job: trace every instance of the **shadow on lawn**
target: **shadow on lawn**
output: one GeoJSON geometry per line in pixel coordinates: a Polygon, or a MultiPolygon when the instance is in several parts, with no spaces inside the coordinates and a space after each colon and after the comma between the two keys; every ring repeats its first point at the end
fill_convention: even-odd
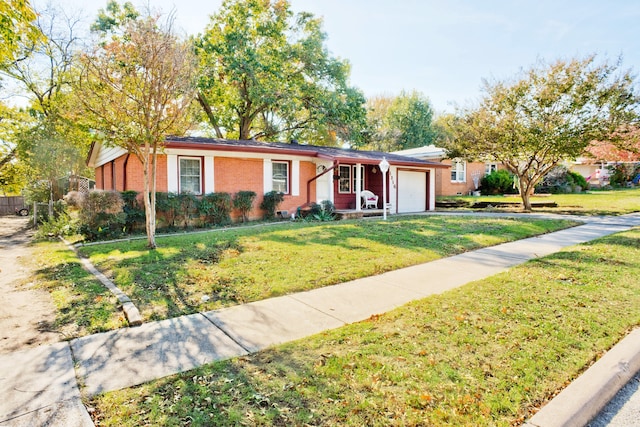
{"type": "MultiPolygon", "coordinates": [[[[35,274],[41,280],[40,287],[53,294],[57,309],[55,323],[48,326],[56,331],[62,333],[65,338],[73,338],[79,336],[113,329],[114,325],[120,325],[124,324],[117,302],[117,298],[107,289],[91,274],[84,269],[79,262],[68,262],[35,270],[35,274]]],[[[66,255],[66,250],[58,250],[54,256],[66,255]]]]}
{"type": "MultiPolygon", "coordinates": [[[[482,244],[474,240],[474,236],[504,236],[508,240],[514,240],[526,233],[541,233],[547,231],[533,224],[529,229],[526,222],[508,220],[478,221],[467,218],[446,219],[421,217],[417,219],[406,218],[396,221],[378,221],[333,223],[329,224],[295,223],[274,229],[239,229],[193,235],[167,237],[158,242],[160,249],[153,251],[145,250],[143,241],[112,246],[125,255],[125,259],[114,261],[107,260],[96,266],[103,270],[111,270],[115,283],[128,295],[147,319],[154,320],[216,309],[228,306],[333,284],[410,265],[402,260],[403,254],[417,254],[411,262],[425,262],[479,248],[482,244]],[[235,272],[218,268],[220,261],[237,257],[235,272]],[[399,254],[390,266],[376,259],[394,251],[399,254]],[[354,265],[348,258],[347,251],[360,253],[353,261],[360,261],[356,273],[352,272],[354,265]],[[300,274],[291,275],[291,271],[301,268],[313,272],[302,280],[300,274]],[[326,259],[315,267],[313,256],[308,257],[311,250],[326,259]],[[279,268],[287,270],[286,274],[269,274],[279,268]],[[343,259],[337,262],[331,262],[332,255],[343,259]],[[242,269],[242,263],[250,264],[251,268],[242,269]]],[[[98,252],[105,253],[110,248],[85,247],[80,250],[86,253],[98,252]]]]}

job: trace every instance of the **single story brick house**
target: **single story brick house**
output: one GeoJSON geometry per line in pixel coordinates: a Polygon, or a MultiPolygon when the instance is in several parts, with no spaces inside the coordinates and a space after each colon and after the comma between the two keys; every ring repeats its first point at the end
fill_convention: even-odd
{"type": "Polygon", "coordinates": [[[435,182],[436,182],[435,192],[436,196],[444,196],[467,195],[471,194],[479,188],[481,179],[486,175],[494,171],[502,168],[498,163],[468,162],[463,159],[448,159],[444,149],[433,145],[419,147],[395,152],[393,153],[396,154],[429,161],[434,161],[448,165],[451,170],[437,169],[435,182]]]}
{"type": "MultiPolygon", "coordinates": [[[[382,209],[384,184],[386,188],[389,213],[421,212],[435,209],[436,171],[450,167],[441,163],[394,154],[290,143],[268,143],[249,140],[233,140],[193,137],[168,137],[158,158],[157,177],[157,192],[188,192],[199,195],[215,192],[234,193],[245,190],[256,191],[257,199],[250,217],[257,218],[262,216],[259,206],[265,193],[276,190],[285,194],[284,202],[279,206],[280,210],[291,212],[310,203],[330,200],[338,210],[362,210],[365,206],[361,192],[368,190],[378,196],[377,208],[382,209]],[[379,165],[384,157],[390,166],[384,183],[379,165]]],[[[96,189],[143,191],[142,165],[137,158],[122,148],[95,143],[90,149],[87,165],[95,169],[96,189]]]]}

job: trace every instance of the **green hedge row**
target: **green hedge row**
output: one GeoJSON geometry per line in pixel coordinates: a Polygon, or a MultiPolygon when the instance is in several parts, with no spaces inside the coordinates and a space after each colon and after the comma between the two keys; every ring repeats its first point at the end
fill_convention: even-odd
{"type": "MultiPolygon", "coordinates": [[[[197,196],[190,194],[181,194],[160,192],[156,193],[156,216],[158,229],[171,229],[229,225],[231,221],[232,209],[240,210],[243,223],[247,220],[257,194],[252,191],[240,191],[232,198],[231,194],[222,192],[197,196]]],[[[94,240],[117,237],[145,227],[145,214],[143,202],[139,201],[138,192],[134,191],[117,192],[113,191],[93,191],[75,202],[79,209],[80,231],[88,240],[94,240]]],[[[277,208],[277,204],[266,206],[265,218],[272,217],[272,212],[277,208]]]]}

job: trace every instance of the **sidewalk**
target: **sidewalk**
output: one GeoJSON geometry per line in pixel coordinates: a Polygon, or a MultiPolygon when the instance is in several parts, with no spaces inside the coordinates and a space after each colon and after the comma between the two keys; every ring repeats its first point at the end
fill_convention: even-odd
{"type": "MultiPolygon", "coordinates": [[[[89,396],[99,393],[137,385],[153,379],[188,370],[209,362],[249,354],[273,345],[297,339],[368,318],[372,315],[389,311],[408,302],[442,292],[493,275],[530,259],[554,253],[565,247],[588,241],[640,225],[640,214],[612,218],[580,218],[584,225],[536,237],[483,249],[338,285],[228,308],[145,324],[139,327],[116,330],[22,352],[0,355],[0,389],[10,392],[0,402],[0,426],[44,425],[57,426],[92,426],[91,420],[80,401],[79,383],[83,385],[82,393],[89,396]]],[[[605,405],[590,400],[588,411],[595,410],[594,415],[605,405]]],[[[638,352],[640,364],[640,345],[636,341],[626,348],[638,352]]],[[[571,402],[559,405],[565,413],[572,413],[571,402]]],[[[546,421],[528,424],[538,426],[564,425],[546,421]]],[[[535,416],[541,419],[548,407],[555,407],[550,403],[535,416]]],[[[607,386],[622,387],[626,381],[621,384],[602,383],[607,386]]],[[[587,416],[582,404],[580,413],[587,416]]],[[[603,394],[592,389],[590,394],[603,394]]]]}

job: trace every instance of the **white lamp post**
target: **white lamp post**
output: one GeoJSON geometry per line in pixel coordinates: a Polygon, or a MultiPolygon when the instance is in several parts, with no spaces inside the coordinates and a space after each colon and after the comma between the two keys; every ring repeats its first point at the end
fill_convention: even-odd
{"type": "Polygon", "coordinates": [[[390,164],[389,163],[384,156],[382,160],[379,164],[380,171],[382,172],[383,180],[383,219],[386,220],[387,218],[387,211],[386,213],[387,206],[387,202],[386,179],[386,174],[389,169],[390,164]]]}

